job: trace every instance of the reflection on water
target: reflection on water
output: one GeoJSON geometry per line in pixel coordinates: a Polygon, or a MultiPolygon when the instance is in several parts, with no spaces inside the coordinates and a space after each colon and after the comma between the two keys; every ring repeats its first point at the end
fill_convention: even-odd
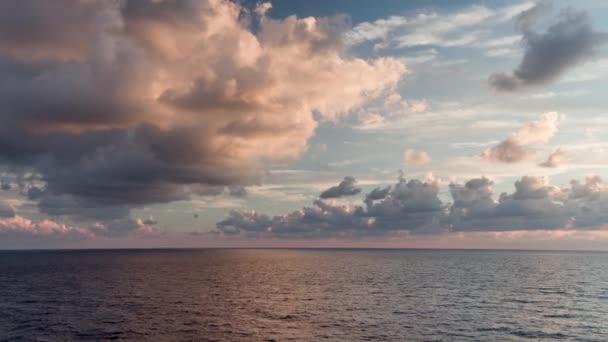
{"type": "Polygon", "coordinates": [[[147,250],[130,251],[0,252],[0,340],[118,340],[227,341],[294,340],[298,341],[421,340],[429,341],[464,340],[494,341],[515,340],[575,340],[608,341],[608,254],[595,253],[458,251],[301,250],[147,250]]]}

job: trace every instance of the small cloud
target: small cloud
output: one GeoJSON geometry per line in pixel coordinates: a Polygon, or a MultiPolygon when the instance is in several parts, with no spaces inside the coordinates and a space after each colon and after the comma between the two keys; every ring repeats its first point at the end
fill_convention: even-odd
{"type": "Polygon", "coordinates": [[[531,145],[538,143],[545,143],[549,141],[558,130],[560,119],[558,113],[554,112],[543,113],[537,120],[529,122],[522,128],[495,146],[485,150],[480,154],[481,158],[485,160],[510,163],[522,161],[531,155],[532,151],[530,149],[531,145]]]}
{"type": "Polygon", "coordinates": [[[404,162],[410,163],[418,165],[423,165],[428,163],[432,160],[428,153],[423,151],[417,152],[415,150],[411,149],[407,149],[404,153],[402,160],[404,162]]]}
{"type": "Polygon", "coordinates": [[[410,111],[414,113],[420,113],[424,112],[428,109],[429,105],[427,101],[425,100],[415,100],[411,102],[409,106],[410,111]]]}
{"type": "Polygon", "coordinates": [[[263,3],[259,3],[255,9],[256,14],[263,16],[272,8],[272,4],[269,2],[261,2],[263,3]]]}
{"type": "Polygon", "coordinates": [[[147,219],[143,220],[143,224],[146,225],[154,225],[158,224],[158,222],[153,216],[149,216],[147,219]]]}
{"type": "Polygon", "coordinates": [[[359,124],[363,125],[364,126],[375,125],[379,124],[384,123],[385,119],[384,117],[376,113],[366,113],[364,114],[359,116],[359,124]]]}
{"type": "Polygon", "coordinates": [[[392,93],[386,97],[384,101],[384,103],[386,106],[390,106],[398,104],[402,101],[402,98],[400,94],[396,93],[392,93]]]}
{"type": "Polygon", "coordinates": [[[361,192],[361,189],[356,187],[357,182],[355,178],[350,176],[346,176],[337,186],[334,186],[322,192],[319,197],[323,199],[334,198],[338,198],[342,197],[355,195],[361,192]]]}
{"type": "Polygon", "coordinates": [[[540,163],[539,166],[547,168],[554,168],[559,166],[564,163],[565,159],[565,155],[562,149],[558,148],[548,156],[546,160],[540,163]]]}

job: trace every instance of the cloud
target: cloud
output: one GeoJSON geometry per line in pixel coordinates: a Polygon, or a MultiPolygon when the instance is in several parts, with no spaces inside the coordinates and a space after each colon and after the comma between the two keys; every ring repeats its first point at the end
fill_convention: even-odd
{"type": "Polygon", "coordinates": [[[481,154],[481,158],[489,161],[511,163],[522,161],[534,153],[531,147],[535,144],[548,142],[558,130],[560,120],[560,116],[555,112],[548,112],[543,114],[536,120],[529,122],[522,128],[495,146],[485,150],[481,154]]]}
{"type": "Polygon", "coordinates": [[[559,166],[563,164],[565,158],[565,154],[561,148],[558,148],[548,156],[546,160],[540,163],[539,166],[549,168],[554,168],[559,166]]]}
{"type": "Polygon", "coordinates": [[[356,182],[357,184],[355,177],[347,176],[336,186],[331,187],[322,192],[319,197],[322,199],[337,198],[359,194],[361,191],[361,189],[356,187],[356,182]]]}
{"type": "Polygon", "coordinates": [[[524,56],[519,66],[512,73],[496,73],[490,76],[489,83],[496,91],[515,91],[528,86],[548,84],[555,81],[569,69],[590,60],[596,53],[599,46],[608,41],[608,37],[606,33],[594,31],[587,13],[570,8],[561,10],[554,23],[548,27],[545,32],[539,32],[534,27],[542,16],[547,15],[551,9],[546,2],[539,2],[536,6],[521,13],[517,18],[517,27],[523,36],[524,56]]]}
{"type": "Polygon", "coordinates": [[[416,151],[411,149],[407,149],[404,153],[403,158],[402,156],[402,161],[418,165],[423,165],[428,163],[432,160],[428,153],[423,151],[417,152],[416,151]]]}
{"type": "Polygon", "coordinates": [[[74,227],[48,220],[43,220],[36,222],[20,216],[15,216],[11,217],[0,217],[0,236],[4,239],[24,238],[29,239],[42,237],[48,240],[54,239],[65,240],[79,240],[93,236],[88,230],[82,228],[74,227]]]}
{"type": "Polygon", "coordinates": [[[138,218],[134,219],[130,218],[125,218],[119,219],[94,224],[88,229],[97,236],[114,237],[124,237],[130,235],[142,235],[153,236],[160,235],[163,233],[159,228],[155,227],[157,221],[149,219],[143,220],[138,218]]]}
{"type": "Polygon", "coordinates": [[[384,106],[386,110],[389,114],[390,119],[402,117],[406,114],[417,113],[422,113],[426,111],[429,107],[429,103],[424,99],[418,100],[407,100],[402,98],[401,95],[393,91],[384,98],[384,106]]]}
{"type": "Polygon", "coordinates": [[[8,204],[1,200],[0,201],[0,218],[11,218],[15,216],[15,214],[14,210],[11,205],[8,204]]]}
{"type": "Polygon", "coordinates": [[[11,190],[12,186],[11,183],[8,182],[4,180],[1,180],[0,183],[0,189],[6,191],[11,190]]]}
{"type": "Polygon", "coordinates": [[[108,216],[109,220],[127,216],[130,207],[186,199],[195,194],[198,186],[225,187],[234,195],[244,195],[243,187],[260,182],[268,165],[297,159],[306,149],[319,121],[333,121],[392,89],[407,71],[402,62],[391,58],[361,59],[349,55],[343,50],[344,17],[275,19],[262,15],[271,7],[261,4],[256,14],[245,11],[238,3],[221,0],[185,1],[58,1],[51,4],[27,0],[2,3],[11,9],[0,14],[0,161],[39,178],[37,199],[43,212],[67,215],[108,216]]]}
{"type": "Polygon", "coordinates": [[[384,123],[385,119],[384,117],[376,113],[366,113],[364,114],[359,116],[359,124],[366,126],[375,125],[384,123]]]}
{"type": "Polygon", "coordinates": [[[35,221],[15,214],[9,215],[0,211],[0,235],[9,246],[11,239],[18,239],[29,242],[40,241],[49,241],[94,240],[101,237],[106,238],[114,238],[130,236],[149,237],[157,237],[163,234],[162,230],[154,226],[157,222],[153,222],[149,219],[145,220],[127,218],[95,223],[89,225],[81,226],[69,225],[46,219],[35,221]]]}
{"type": "Polygon", "coordinates": [[[427,101],[425,100],[418,100],[416,101],[412,101],[410,105],[410,110],[414,113],[420,113],[424,112],[428,109],[429,105],[427,101]]]}
{"type": "Polygon", "coordinates": [[[255,9],[255,12],[259,15],[264,15],[272,8],[272,4],[269,2],[260,2],[255,9]]]}
{"type": "Polygon", "coordinates": [[[424,12],[411,16],[392,16],[371,22],[363,22],[358,24],[349,31],[346,36],[346,42],[351,45],[356,45],[368,42],[383,41],[375,45],[380,48],[387,48],[390,44],[399,47],[433,46],[446,47],[468,46],[478,41],[486,33],[476,27],[489,21],[500,23],[510,19],[522,11],[531,7],[531,3],[522,3],[495,9],[482,6],[471,6],[467,8],[453,13],[445,14],[434,12],[424,12]]]}
{"type": "Polygon", "coordinates": [[[561,188],[551,185],[545,177],[524,176],[515,182],[515,191],[511,193],[501,193],[496,200],[492,181],[484,177],[471,179],[463,184],[451,183],[449,187],[452,202],[443,202],[439,197],[439,183],[400,178],[395,185],[376,188],[365,196],[365,206],[350,206],[315,200],[312,207],[306,207],[288,214],[271,217],[254,211],[231,211],[228,217],[217,224],[218,231],[228,235],[241,235],[253,237],[306,238],[330,238],[378,236],[397,234],[401,232],[421,234],[436,234],[448,232],[495,232],[524,230],[539,231],[572,229],[583,230],[597,230],[608,226],[608,185],[597,176],[590,176],[583,182],[572,180],[569,188],[561,188]]]}

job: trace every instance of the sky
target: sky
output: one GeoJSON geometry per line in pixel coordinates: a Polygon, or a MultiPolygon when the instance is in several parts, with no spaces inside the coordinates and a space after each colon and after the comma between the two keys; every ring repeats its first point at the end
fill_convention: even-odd
{"type": "Polygon", "coordinates": [[[59,0],[55,1],[9,0],[0,3],[0,248],[278,247],[481,248],[608,250],[608,98],[608,2],[602,0],[554,1],[318,1],[141,0],[135,1],[59,0]]]}

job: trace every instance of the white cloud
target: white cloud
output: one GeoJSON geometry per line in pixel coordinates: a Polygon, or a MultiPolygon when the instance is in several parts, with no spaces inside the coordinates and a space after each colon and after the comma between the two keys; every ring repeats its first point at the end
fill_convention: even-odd
{"type": "Polygon", "coordinates": [[[352,45],[368,41],[382,41],[382,47],[387,48],[387,42],[397,47],[408,47],[426,45],[432,45],[446,47],[463,46],[472,44],[480,41],[482,47],[494,47],[513,44],[517,39],[511,36],[495,38],[483,41],[482,37],[486,36],[487,32],[477,29],[480,25],[489,22],[497,24],[511,19],[518,14],[532,7],[533,3],[521,3],[514,5],[495,9],[482,6],[472,6],[454,13],[441,13],[433,12],[421,13],[410,16],[395,16],[370,22],[364,22],[357,25],[347,34],[347,42],[352,45]]]}

